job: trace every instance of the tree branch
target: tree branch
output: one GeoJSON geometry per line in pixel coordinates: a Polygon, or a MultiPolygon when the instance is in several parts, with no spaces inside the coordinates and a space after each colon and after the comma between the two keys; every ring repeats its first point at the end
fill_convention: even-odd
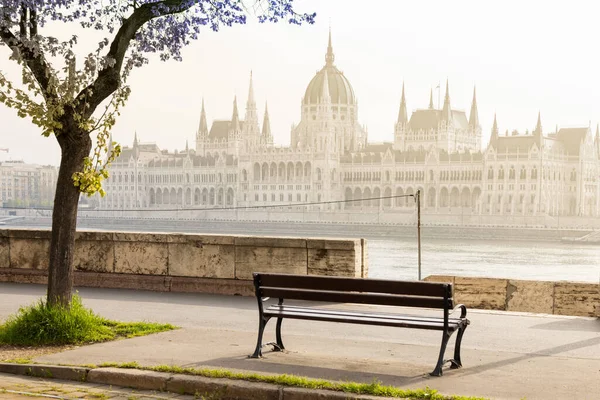
{"type": "Polygon", "coordinates": [[[46,100],[53,100],[57,98],[57,94],[52,89],[50,84],[52,73],[50,66],[46,61],[43,54],[40,49],[34,50],[28,46],[27,46],[8,29],[8,27],[0,25],[0,39],[12,50],[20,54],[27,66],[33,74],[40,87],[42,93],[46,100]]]}
{"type": "Polygon", "coordinates": [[[89,118],[96,108],[100,104],[117,89],[120,82],[121,74],[124,58],[131,42],[141,27],[152,19],[183,12],[187,10],[197,3],[189,0],[163,0],[150,3],[146,3],[134,9],[134,11],[123,23],[112,42],[107,57],[111,59],[115,60],[114,64],[100,71],[96,80],[87,87],[82,90],[77,97],[78,111],[83,115],[85,119],[89,118]],[[91,89],[91,96],[86,99],[84,98],[87,94],[91,89]],[[167,9],[162,9],[165,5],[167,9]],[[156,11],[159,7],[159,12],[156,11]]]}

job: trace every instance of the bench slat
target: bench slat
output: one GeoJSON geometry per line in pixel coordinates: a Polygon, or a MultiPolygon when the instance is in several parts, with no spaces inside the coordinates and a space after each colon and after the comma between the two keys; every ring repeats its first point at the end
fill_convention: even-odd
{"type": "MultiPolygon", "coordinates": [[[[374,312],[362,312],[328,309],[320,309],[288,305],[282,305],[272,304],[265,311],[266,314],[273,312],[289,311],[294,312],[302,312],[329,315],[331,314],[336,315],[345,315],[349,317],[358,316],[371,317],[385,319],[397,319],[417,321],[428,322],[432,322],[443,321],[443,317],[423,317],[406,314],[394,314],[374,312]]],[[[463,324],[464,320],[457,318],[449,318],[449,324],[463,324]]]]}
{"type": "MultiPolygon", "coordinates": [[[[435,322],[424,322],[399,319],[379,318],[355,316],[351,318],[344,315],[326,315],[314,313],[308,313],[287,311],[281,312],[265,312],[265,315],[277,318],[278,317],[297,319],[334,322],[384,326],[434,330],[443,330],[444,326],[443,321],[435,322]]],[[[453,331],[457,329],[457,325],[455,323],[447,328],[453,331]]]]}
{"type": "Polygon", "coordinates": [[[396,294],[438,297],[442,297],[449,292],[449,288],[450,284],[429,282],[399,281],[376,279],[313,276],[307,275],[306,276],[282,274],[266,274],[260,273],[260,286],[281,287],[286,287],[302,289],[349,291],[363,292],[396,294]]]}
{"type": "Polygon", "coordinates": [[[260,287],[260,293],[261,297],[271,297],[289,299],[330,302],[351,303],[414,307],[431,308],[451,308],[451,298],[447,302],[442,298],[436,297],[432,297],[386,294],[381,294],[349,292],[332,291],[301,289],[274,287],[260,287]]]}

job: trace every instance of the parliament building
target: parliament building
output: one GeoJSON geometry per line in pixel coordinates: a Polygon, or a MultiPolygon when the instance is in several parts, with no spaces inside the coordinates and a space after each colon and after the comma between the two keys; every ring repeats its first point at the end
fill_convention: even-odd
{"type": "Polygon", "coordinates": [[[284,210],[296,207],[322,211],[395,212],[414,210],[414,198],[403,196],[420,190],[423,211],[430,214],[468,213],[472,215],[551,216],[599,216],[600,131],[593,133],[590,126],[557,129],[553,132],[544,131],[540,114],[532,131],[500,133],[495,116],[489,143],[484,149],[475,91],[469,114],[455,109],[447,82],[442,108],[435,108],[431,99],[427,107],[409,113],[403,88],[392,142],[369,144],[367,130],[360,124],[357,97],[347,77],[336,67],[330,34],[324,65],[308,84],[300,108],[300,122],[292,127],[290,147],[275,146],[266,107],[263,117],[258,115],[251,75],[243,118],[234,98],[231,119],[208,122],[203,100],[195,147],[174,153],[159,149],[157,145],[140,143],[136,135],[132,146],[124,147],[121,155],[111,167],[111,177],[106,181],[107,196],[99,201],[98,208],[111,210],[191,209],[270,206],[284,210]]]}

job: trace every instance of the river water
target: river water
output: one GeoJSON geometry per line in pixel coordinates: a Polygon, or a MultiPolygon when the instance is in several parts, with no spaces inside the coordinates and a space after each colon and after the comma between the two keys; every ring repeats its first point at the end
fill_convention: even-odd
{"type": "MultiPolygon", "coordinates": [[[[534,280],[565,280],[598,283],[600,279],[600,246],[552,242],[524,242],[461,240],[428,239],[422,241],[422,278],[431,275],[449,275],[504,278],[534,280]]],[[[416,240],[394,239],[372,239],[368,241],[369,276],[373,278],[400,279],[418,279],[418,254],[416,240]]]]}

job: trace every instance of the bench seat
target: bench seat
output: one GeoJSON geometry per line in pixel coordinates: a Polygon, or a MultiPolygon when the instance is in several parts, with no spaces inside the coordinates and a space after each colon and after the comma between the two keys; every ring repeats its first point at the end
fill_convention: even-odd
{"type": "Polygon", "coordinates": [[[259,322],[257,344],[254,353],[249,357],[258,358],[262,356],[262,340],[265,327],[270,319],[276,319],[276,343],[270,343],[277,350],[284,350],[281,331],[283,319],[293,319],[394,327],[442,331],[442,340],[437,363],[431,375],[442,376],[442,365],[449,361],[452,368],[460,368],[462,364],[460,352],[462,338],[469,323],[466,307],[462,304],[454,305],[452,284],[415,281],[401,281],[374,279],[265,273],[254,272],[253,275],[259,314],[259,322]],[[407,307],[427,310],[427,315],[421,316],[361,309],[346,310],[323,308],[323,304],[357,304],[376,306],[407,307]],[[450,338],[455,331],[457,335],[453,359],[444,360],[445,349],[450,338]],[[438,316],[430,316],[432,310],[442,311],[438,316]],[[267,304],[270,299],[277,300],[277,304],[267,304]],[[452,315],[459,309],[461,314],[452,315]]]}
{"type": "MultiPolygon", "coordinates": [[[[276,318],[284,318],[335,322],[408,328],[432,330],[444,330],[444,317],[423,317],[411,315],[394,314],[374,312],[360,312],[340,310],[324,309],[287,305],[280,305],[274,304],[267,307],[264,311],[265,316],[276,318]]],[[[448,318],[448,330],[455,331],[466,324],[466,320],[458,318],[448,318]]]]}

